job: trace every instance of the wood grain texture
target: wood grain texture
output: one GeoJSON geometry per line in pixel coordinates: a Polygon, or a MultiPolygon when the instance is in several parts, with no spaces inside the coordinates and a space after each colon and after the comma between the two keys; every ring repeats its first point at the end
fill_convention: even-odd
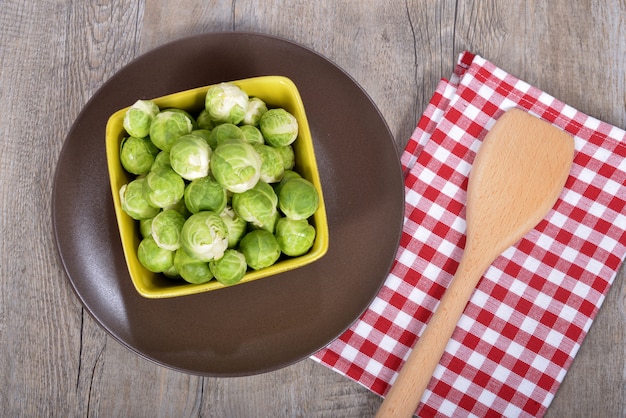
{"type": "MultiPolygon", "coordinates": [[[[94,322],[73,294],[56,251],[50,202],[57,159],[70,126],[93,93],[113,74],[138,55],[171,40],[206,31],[242,30],[278,35],[310,47],[339,65],[363,87],[380,109],[401,150],[406,143],[440,78],[451,73],[458,53],[465,49],[481,54],[511,72],[577,108],[617,126],[626,126],[626,3],[616,0],[507,2],[503,1],[346,0],[336,1],[228,1],[102,0],[96,2],[0,0],[0,235],[0,405],[3,416],[101,416],[164,417],[330,416],[353,417],[373,416],[381,402],[380,397],[309,359],[274,372],[251,377],[222,379],[191,376],[157,366],[123,347],[94,322]]],[[[547,415],[551,417],[622,417],[626,415],[626,274],[622,268],[547,415]]]]}

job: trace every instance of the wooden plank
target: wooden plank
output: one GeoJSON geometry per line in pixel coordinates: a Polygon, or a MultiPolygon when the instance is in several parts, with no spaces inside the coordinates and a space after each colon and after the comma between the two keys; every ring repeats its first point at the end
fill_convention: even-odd
{"type": "MultiPolygon", "coordinates": [[[[308,359],[273,373],[233,379],[202,378],[166,369],[137,356],[107,335],[84,310],[70,288],[57,255],[50,218],[50,198],[56,164],[66,133],[86,102],[107,79],[136,56],[170,40],[208,31],[245,30],[282,36],[314,49],[339,65],[359,83],[378,106],[400,148],[405,145],[440,78],[451,74],[457,54],[466,49],[479,53],[514,74],[587,113],[618,126],[626,126],[626,10],[619,0],[554,1],[550,2],[379,0],[193,2],[106,0],[95,2],[3,0],[0,18],[0,269],[0,403],[4,416],[373,416],[382,399],[346,378],[308,359]]],[[[625,272],[622,268],[549,411],[547,417],[584,416],[623,417],[626,413],[626,308],[625,272]]]]}

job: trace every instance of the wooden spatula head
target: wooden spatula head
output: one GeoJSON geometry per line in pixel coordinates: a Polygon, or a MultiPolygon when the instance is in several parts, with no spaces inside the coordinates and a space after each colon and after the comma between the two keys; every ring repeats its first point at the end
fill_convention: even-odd
{"type": "Polygon", "coordinates": [[[480,253],[482,258],[492,258],[484,269],[501,253],[519,240],[543,219],[556,202],[568,177],[574,154],[574,140],[569,134],[538,118],[518,109],[511,109],[501,116],[485,137],[473,164],[469,179],[466,205],[467,235],[466,251],[472,250],[480,253]]]}

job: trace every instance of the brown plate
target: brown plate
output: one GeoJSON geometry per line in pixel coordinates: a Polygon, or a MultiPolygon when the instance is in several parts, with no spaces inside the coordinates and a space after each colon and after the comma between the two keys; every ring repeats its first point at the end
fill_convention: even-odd
{"type": "Polygon", "coordinates": [[[341,69],[313,51],[288,41],[259,34],[230,32],[204,34],[172,42],[142,55],[118,72],[97,91],[79,115],[65,141],[57,167],[52,200],[53,221],[59,253],[71,284],[84,307],[105,330],[131,350],[157,363],[180,371],[207,376],[231,376],[255,374],[280,368],[310,356],[340,335],[360,316],[378,292],[393,262],[401,233],[404,207],[403,181],[396,147],[385,121],[367,94],[341,69]],[[291,78],[299,89],[308,117],[319,167],[328,216],[330,242],[328,253],[313,264],[263,280],[208,293],[162,300],[144,299],[134,289],[124,261],[108,180],[105,151],[105,123],[111,114],[141,98],[151,98],[204,85],[262,75],[283,75],[291,78]]]}

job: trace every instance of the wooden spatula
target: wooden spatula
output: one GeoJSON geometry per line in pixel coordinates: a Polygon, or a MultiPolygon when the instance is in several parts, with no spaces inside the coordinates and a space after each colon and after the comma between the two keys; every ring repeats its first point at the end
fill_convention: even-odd
{"type": "Polygon", "coordinates": [[[415,411],[441,357],[469,300],[481,277],[494,260],[506,249],[518,241],[544,218],[555,203],[566,181],[572,164],[574,152],[574,140],[569,134],[519,109],[511,109],[502,115],[487,134],[477,154],[469,177],[466,208],[467,234],[465,250],[454,278],[380,408],[376,417],[411,417],[415,411]]]}

